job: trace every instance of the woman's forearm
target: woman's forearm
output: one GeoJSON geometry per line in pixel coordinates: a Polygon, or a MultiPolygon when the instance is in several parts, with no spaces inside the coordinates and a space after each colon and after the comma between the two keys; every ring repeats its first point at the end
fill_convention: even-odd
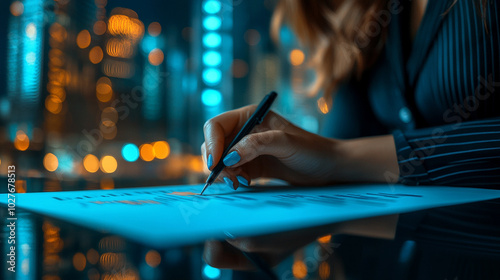
{"type": "Polygon", "coordinates": [[[392,135],[360,138],[349,140],[343,140],[338,143],[334,149],[335,158],[339,161],[332,175],[334,176],[333,180],[344,182],[367,182],[396,183],[399,177],[399,170],[394,140],[392,135]]]}

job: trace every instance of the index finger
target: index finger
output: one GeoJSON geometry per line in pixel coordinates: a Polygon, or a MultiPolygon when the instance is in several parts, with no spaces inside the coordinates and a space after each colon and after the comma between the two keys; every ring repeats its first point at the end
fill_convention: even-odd
{"type": "Polygon", "coordinates": [[[242,108],[226,112],[211,119],[206,122],[203,129],[204,133],[206,148],[206,155],[208,168],[211,170],[215,167],[221,158],[223,152],[226,144],[226,138],[237,133],[255,110],[257,106],[253,105],[242,107],[242,108]]]}

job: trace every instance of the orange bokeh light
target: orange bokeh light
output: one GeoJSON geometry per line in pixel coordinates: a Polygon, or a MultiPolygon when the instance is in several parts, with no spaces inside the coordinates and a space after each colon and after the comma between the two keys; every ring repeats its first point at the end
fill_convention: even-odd
{"type": "Polygon", "coordinates": [[[301,50],[297,49],[290,51],[290,58],[289,56],[290,62],[293,66],[297,66],[301,65],[304,61],[305,59],[305,55],[301,50]]]}
{"type": "Polygon", "coordinates": [[[102,20],[100,20],[95,22],[93,28],[93,32],[97,35],[103,35],[106,31],[106,23],[102,20]]]}
{"type": "Polygon", "coordinates": [[[151,36],[155,37],[161,34],[161,29],[162,31],[161,25],[157,22],[152,22],[148,27],[148,32],[151,36]]]}
{"type": "Polygon", "coordinates": [[[30,142],[28,137],[25,133],[24,131],[18,131],[14,140],[14,145],[16,149],[20,151],[24,151],[28,149],[30,142]]]}
{"type": "Polygon", "coordinates": [[[115,158],[113,156],[107,155],[102,158],[100,162],[100,167],[103,172],[108,173],[112,173],[116,171],[117,167],[117,162],[115,158]]]}
{"type": "Polygon", "coordinates": [[[158,141],[153,144],[153,152],[156,158],[160,159],[164,159],[167,158],[170,153],[170,148],[169,144],[165,141],[158,141]]]}
{"type": "Polygon", "coordinates": [[[89,53],[89,59],[93,64],[97,64],[101,62],[103,58],[103,52],[101,47],[100,46],[96,46],[92,48],[89,53]]]}
{"type": "Polygon", "coordinates": [[[95,155],[89,154],[85,156],[83,160],[83,165],[86,171],[93,173],[97,172],[99,169],[99,160],[95,155]]]}
{"type": "Polygon", "coordinates": [[[161,49],[156,48],[151,51],[148,56],[148,60],[152,65],[156,66],[160,65],[163,61],[164,59],[164,55],[161,49]]]}
{"type": "Polygon", "coordinates": [[[88,47],[90,45],[91,41],[91,36],[88,30],[83,30],[78,33],[76,41],[79,48],[83,49],[88,47]]]}
{"type": "Polygon", "coordinates": [[[152,161],[155,157],[155,155],[153,147],[151,144],[144,144],[139,147],[140,152],[140,157],[145,161],[152,161]]]}

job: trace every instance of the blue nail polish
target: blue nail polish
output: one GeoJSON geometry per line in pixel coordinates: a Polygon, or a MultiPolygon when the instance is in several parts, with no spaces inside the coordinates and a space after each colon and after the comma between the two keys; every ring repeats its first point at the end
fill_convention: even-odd
{"type": "Polygon", "coordinates": [[[207,162],[207,166],[209,170],[213,164],[213,158],[211,154],[209,154],[208,157],[207,162]]]}
{"type": "Polygon", "coordinates": [[[240,155],[235,151],[234,151],[230,153],[223,159],[225,166],[231,166],[239,162],[241,159],[240,155]]]}
{"type": "Polygon", "coordinates": [[[237,176],[237,179],[239,183],[245,186],[248,186],[248,180],[241,176],[237,176]]]}
{"type": "Polygon", "coordinates": [[[227,185],[232,189],[234,190],[233,184],[232,180],[226,177],[224,177],[224,180],[226,184],[227,185]]]}

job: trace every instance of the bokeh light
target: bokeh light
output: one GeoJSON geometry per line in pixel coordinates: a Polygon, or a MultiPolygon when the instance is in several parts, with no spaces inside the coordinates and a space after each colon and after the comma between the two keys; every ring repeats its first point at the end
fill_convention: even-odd
{"type": "Polygon", "coordinates": [[[47,97],[45,101],[45,106],[48,111],[53,114],[58,114],[61,112],[62,108],[62,102],[60,98],[57,96],[52,94],[48,96],[47,97]]]}
{"type": "Polygon", "coordinates": [[[80,252],[78,252],[74,254],[73,259],[73,265],[75,269],[79,271],[83,271],[85,269],[86,263],[86,259],[84,254],[80,252]]]}
{"type": "Polygon", "coordinates": [[[133,162],[137,160],[138,159],[140,154],[139,151],[138,147],[134,144],[130,143],[123,145],[121,153],[124,159],[129,162],[133,162]]]}
{"type": "Polygon", "coordinates": [[[203,269],[203,275],[209,279],[217,279],[221,276],[221,272],[220,269],[213,267],[207,264],[206,263],[203,269]]]}
{"type": "Polygon", "coordinates": [[[89,53],[89,59],[93,64],[97,64],[101,62],[103,58],[103,52],[101,47],[100,46],[96,46],[92,48],[89,53]]]}
{"type": "Polygon", "coordinates": [[[153,150],[155,157],[159,159],[163,159],[167,158],[170,153],[170,148],[169,144],[165,141],[158,141],[153,144],[153,150]]]}
{"type": "Polygon", "coordinates": [[[212,32],[205,34],[202,41],[205,46],[211,48],[215,48],[220,46],[222,39],[220,35],[216,33],[212,32]]]}
{"type": "Polygon", "coordinates": [[[155,37],[161,34],[161,30],[162,30],[160,23],[157,22],[153,22],[149,24],[148,29],[148,34],[154,37],[155,37]]]}
{"type": "Polygon", "coordinates": [[[23,14],[24,10],[24,6],[22,2],[20,1],[14,1],[10,6],[10,11],[13,16],[19,16],[23,14]]]}
{"type": "Polygon", "coordinates": [[[330,264],[329,266],[328,262],[322,262],[319,267],[318,272],[321,279],[328,279],[330,276],[330,264]]]}
{"type": "Polygon", "coordinates": [[[51,153],[47,153],[44,157],[43,162],[45,169],[51,172],[57,170],[59,164],[58,159],[55,155],[51,153]]]}
{"type": "Polygon", "coordinates": [[[154,49],[149,53],[148,58],[149,63],[155,66],[156,66],[160,65],[163,61],[164,60],[164,56],[163,51],[157,48],[155,49],[154,49]]]}
{"type": "Polygon", "coordinates": [[[159,253],[155,250],[150,250],[146,253],[145,258],[145,260],[148,265],[153,268],[157,267],[160,263],[161,261],[161,257],[159,253]]]}
{"type": "Polygon", "coordinates": [[[220,91],[212,89],[207,89],[202,92],[201,100],[202,98],[202,103],[206,106],[216,106],[220,104],[222,100],[222,96],[220,92],[220,91]]]}
{"type": "Polygon", "coordinates": [[[112,173],[116,171],[117,167],[117,162],[115,158],[112,156],[108,155],[101,158],[100,165],[101,170],[106,173],[112,173]]]}
{"type": "Polygon", "coordinates": [[[99,35],[103,35],[106,31],[106,23],[102,20],[98,20],[100,21],[96,21],[93,26],[93,30],[94,34],[99,35]]]}
{"type": "Polygon", "coordinates": [[[213,31],[218,30],[221,26],[222,22],[220,17],[216,16],[208,16],[210,17],[206,17],[203,21],[203,26],[206,30],[213,31]]]}
{"type": "Polygon", "coordinates": [[[209,68],[204,70],[202,75],[204,82],[208,85],[216,85],[221,81],[222,75],[221,71],[218,69],[213,68],[209,68]]]}
{"type": "Polygon", "coordinates": [[[150,144],[144,144],[139,147],[140,152],[140,156],[142,160],[147,161],[152,161],[155,157],[153,146],[150,144]]]}
{"type": "Polygon", "coordinates": [[[89,263],[94,265],[97,264],[97,263],[99,259],[99,253],[94,249],[92,248],[88,250],[86,255],[89,263]]]}
{"type": "Polygon", "coordinates": [[[318,242],[321,243],[329,243],[331,239],[331,235],[328,235],[318,238],[318,242]]]}
{"type": "Polygon", "coordinates": [[[83,49],[88,47],[90,45],[91,41],[91,36],[88,30],[83,30],[78,33],[76,41],[79,48],[83,49]]]}
{"type": "Polygon", "coordinates": [[[27,36],[30,40],[35,40],[37,35],[37,32],[36,27],[34,23],[29,23],[26,27],[25,31],[27,36]]]}
{"type": "Polygon", "coordinates": [[[207,0],[203,6],[203,10],[207,13],[210,14],[214,14],[218,13],[221,9],[221,3],[218,1],[213,0],[209,0],[208,2],[207,0]]]}
{"type": "Polygon", "coordinates": [[[299,260],[298,260],[293,263],[292,270],[293,276],[298,279],[304,279],[307,275],[307,267],[303,261],[299,260]]]}
{"type": "Polygon", "coordinates": [[[304,54],[301,50],[297,49],[295,49],[290,52],[290,54],[289,59],[291,64],[294,66],[298,66],[302,64],[303,63],[305,59],[305,55],[304,54]]]}
{"type": "Polygon", "coordinates": [[[205,52],[203,56],[203,61],[205,65],[210,66],[217,66],[221,63],[222,59],[221,55],[219,52],[213,51],[207,51],[209,52],[205,52]]]}
{"type": "Polygon", "coordinates": [[[107,102],[111,100],[113,94],[112,89],[110,85],[106,83],[98,83],[96,87],[96,95],[98,100],[102,102],[107,102]]]}
{"type": "Polygon", "coordinates": [[[24,151],[28,149],[30,142],[28,137],[24,131],[20,130],[16,133],[16,136],[14,140],[14,145],[16,149],[20,151],[24,151]]]}
{"type": "Polygon", "coordinates": [[[85,156],[83,160],[83,165],[86,171],[93,173],[97,172],[99,169],[99,160],[95,155],[89,154],[85,156]]]}

